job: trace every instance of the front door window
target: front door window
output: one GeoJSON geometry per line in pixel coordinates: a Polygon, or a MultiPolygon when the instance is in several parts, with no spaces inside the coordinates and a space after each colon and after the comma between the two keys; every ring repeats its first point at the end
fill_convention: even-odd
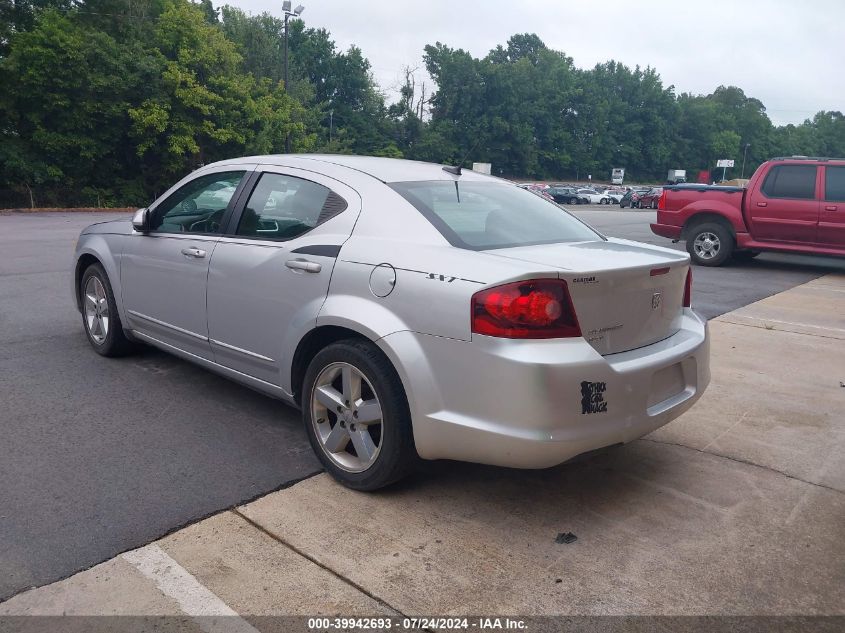
{"type": "Polygon", "coordinates": [[[245,172],[241,171],[208,173],[185,184],[155,208],[150,221],[150,231],[162,233],[219,234],[222,219],[245,172]]]}

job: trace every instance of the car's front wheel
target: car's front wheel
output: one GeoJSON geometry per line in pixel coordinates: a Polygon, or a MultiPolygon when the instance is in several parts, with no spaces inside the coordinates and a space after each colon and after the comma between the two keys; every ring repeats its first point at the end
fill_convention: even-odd
{"type": "Polygon", "coordinates": [[[351,339],[333,343],[317,353],[307,369],[302,392],[303,419],[310,443],[325,469],[342,484],[353,489],[367,491],[381,488],[402,478],[410,472],[418,459],[414,445],[409,408],[402,384],[392,364],[376,346],[368,341],[351,339]]]}
{"type": "Polygon", "coordinates": [[[134,351],[135,345],[124,334],[112,288],[106,273],[100,264],[92,264],[83,273],[79,288],[82,310],[83,323],[90,344],[97,353],[109,357],[123,356],[134,351]]]}
{"type": "Polygon", "coordinates": [[[577,205],[579,201],[578,198],[574,197],[570,199],[570,204],[573,205],[577,205]]]}

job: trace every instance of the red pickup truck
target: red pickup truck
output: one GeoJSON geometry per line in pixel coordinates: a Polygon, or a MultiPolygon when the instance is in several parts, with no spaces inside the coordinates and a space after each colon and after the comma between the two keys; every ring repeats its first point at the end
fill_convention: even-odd
{"type": "Polygon", "coordinates": [[[715,186],[689,184],[665,186],[658,205],[657,222],[650,226],[655,234],[678,241],[684,239],[693,262],[700,265],[719,266],[731,259],[751,258],[763,251],[773,251],[840,256],[845,256],[845,159],[790,157],[769,160],[760,166],[745,187],[715,186]]]}

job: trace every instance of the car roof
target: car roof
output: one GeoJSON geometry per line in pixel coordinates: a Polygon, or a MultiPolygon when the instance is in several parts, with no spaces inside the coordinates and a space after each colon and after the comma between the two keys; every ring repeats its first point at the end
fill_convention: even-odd
{"type": "Polygon", "coordinates": [[[302,161],[311,161],[317,163],[322,163],[324,167],[337,166],[348,168],[368,175],[385,183],[416,181],[445,180],[502,181],[499,179],[464,168],[460,177],[445,171],[443,165],[402,159],[349,155],[317,154],[280,154],[243,157],[214,163],[215,166],[236,163],[253,162],[258,164],[300,166],[302,161]]]}

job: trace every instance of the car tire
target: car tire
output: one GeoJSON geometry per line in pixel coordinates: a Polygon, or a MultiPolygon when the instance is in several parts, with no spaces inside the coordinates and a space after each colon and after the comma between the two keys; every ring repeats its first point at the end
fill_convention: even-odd
{"type": "Polygon", "coordinates": [[[577,205],[579,202],[578,198],[576,197],[574,197],[570,199],[570,204],[573,205],[577,205]]]}
{"type": "Polygon", "coordinates": [[[658,203],[656,200],[652,200],[651,205],[650,203],[650,208],[653,209],[653,210],[658,208],[658,203]]]}
{"type": "Polygon", "coordinates": [[[625,205],[621,203],[619,205],[620,209],[624,209],[625,207],[625,205]]]}
{"type": "Polygon", "coordinates": [[[698,265],[715,267],[724,264],[732,256],[735,246],[734,238],[729,229],[720,223],[706,222],[695,226],[687,232],[686,241],[687,250],[693,262],[698,265]]]}
{"type": "Polygon", "coordinates": [[[389,360],[374,343],[358,339],[348,339],[331,344],[317,353],[308,366],[302,389],[302,411],[305,430],[314,451],[324,467],[340,484],[359,491],[373,491],[395,482],[411,473],[419,459],[415,449],[408,402],[398,374],[389,360]],[[368,424],[361,424],[360,411],[367,411],[368,424]]]}
{"type": "Polygon", "coordinates": [[[137,346],[125,336],[108,275],[100,264],[92,264],[83,272],[78,289],[82,311],[83,325],[90,344],[98,354],[108,357],[119,357],[132,353],[137,346]]]}

